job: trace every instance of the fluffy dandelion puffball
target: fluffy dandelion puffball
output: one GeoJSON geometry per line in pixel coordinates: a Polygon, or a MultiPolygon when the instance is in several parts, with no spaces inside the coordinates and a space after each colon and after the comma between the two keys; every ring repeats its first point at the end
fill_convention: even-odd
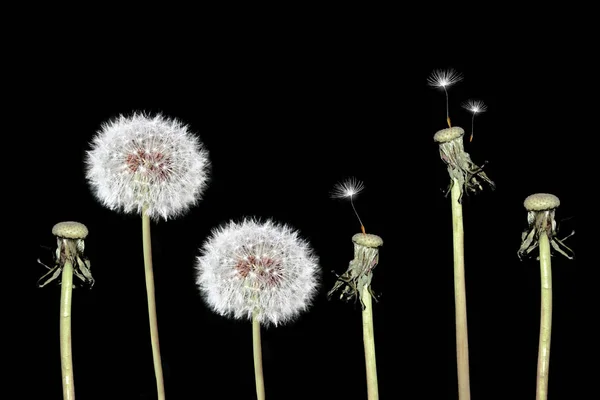
{"type": "Polygon", "coordinates": [[[320,270],[317,257],[306,241],[300,238],[298,232],[286,225],[278,224],[270,220],[263,222],[252,219],[245,219],[241,222],[232,221],[214,230],[201,249],[201,255],[197,259],[197,283],[205,300],[216,313],[238,319],[252,319],[254,313],[261,324],[265,325],[272,324],[277,325],[291,320],[308,307],[317,291],[320,270]]]}
{"type": "Polygon", "coordinates": [[[188,126],[175,119],[170,119],[159,114],[153,117],[136,113],[132,116],[128,117],[122,115],[104,124],[92,142],[91,149],[87,154],[86,163],[87,167],[86,176],[97,198],[109,209],[122,211],[126,213],[136,212],[141,213],[146,206],[146,213],[152,218],[162,217],[166,220],[184,212],[198,201],[207,184],[210,165],[207,152],[198,138],[188,131],[188,126]]]}

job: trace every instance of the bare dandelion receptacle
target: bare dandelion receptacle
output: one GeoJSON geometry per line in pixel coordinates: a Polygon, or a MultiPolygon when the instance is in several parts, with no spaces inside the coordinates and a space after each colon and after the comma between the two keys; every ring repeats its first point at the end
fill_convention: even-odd
{"type": "Polygon", "coordinates": [[[38,262],[50,271],[38,280],[38,287],[43,287],[60,277],[61,292],[60,305],[60,349],[63,396],[64,400],[75,400],[75,392],[71,336],[71,323],[72,293],[74,286],[73,277],[74,275],[90,288],[94,285],[94,280],[91,274],[91,263],[84,255],[85,244],[84,239],[88,236],[89,230],[84,224],[73,221],[66,221],[55,224],[52,229],[52,234],[56,237],[57,243],[53,267],[46,266],[38,258],[38,262]]]}
{"type": "Polygon", "coordinates": [[[518,252],[519,259],[530,254],[533,250],[539,247],[539,252],[541,291],[541,302],[538,356],[536,383],[536,400],[546,400],[548,394],[550,351],[552,320],[552,302],[553,294],[551,260],[551,248],[568,259],[572,259],[572,250],[563,243],[566,238],[562,240],[557,238],[557,228],[555,218],[555,211],[560,205],[560,201],[557,196],[547,193],[537,193],[527,197],[523,204],[528,213],[527,215],[528,229],[522,233],[522,242],[518,252]]]}

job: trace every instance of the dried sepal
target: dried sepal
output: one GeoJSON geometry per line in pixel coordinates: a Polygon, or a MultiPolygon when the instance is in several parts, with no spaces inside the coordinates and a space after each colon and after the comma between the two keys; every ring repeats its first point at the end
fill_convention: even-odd
{"type": "Polygon", "coordinates": [[[462,134],[450,136],[445,135],[445,131],[457,130],[458,128],[463,134],[464,132],[461,128],[455,127],[439,131],[434,137],[439,145],[439,150],[441,158],[447,166],[451,181],[447,194],[451,190],[455,178],[459,185],[461,190],[460,202],[462,199],[462,195],[466,192],[476,193],[483,190],[482,183],[487,183],[492,189],[495,189],[495,183],[489,179],[483,170],[483,166],[476,165],[471,159],[469,154],[464,150],[462,134]],[[447,136],[450,140],[444,140],[447,136]]]}
{"type": "Polygon", "coordinates": [[[38,259],[38,263],[50,270],[38,280],[37,287],[43,287],[60,277],[66,261],[70,261],[73,268],[74,275],[90,288],[94,286],[95,281],[91,273],[91,263],[84,254],[84,239],[72,239],[57,237],[57,248],[54,255],[54,267],[47,266],[38,259]]]}
{"type": "Polygon", "coordinates": [[[373,292],[371,286],[373,271],[379,261],[379,253],[378,246],[382,244],[382,239],[375,235],[365,234],[356,234],[353,239],[354,243],[354,259],[350,261],[348,268],[342,275],[339,275],[333,287],[327,294],[329,299],[338,289],[343,288],[339,298],[346,301],[359,299],[363,310],[365,307],[363,300],[365,295],[369,295],[377,301],[377,298],[373,292]],[[356,236],[360,238],[363,236],[366,238],[373,237],[380,240],[372,240],[368,242],[376,244],[374,246],[369,246],[361,244],[365,241],[355,240],[356,236]],[[366,288],[368,293],[364,293],[366,288]]]}
{"type": "Polygon", "coordinates": [[[553,249],[569,259],[574,259],[573,250],[564,244],[564,240],[574,234],[574,232],[561,240],[557,236],[557,225],[555,219],[555,209],[549,209],[547,210],[529,210],[527,215],[528,229],[523,232],[521,245],[518,251],[518,255],[520,259],[528,255],[539,246],[539,238],[542,233],[546,234],[553,249]]]}

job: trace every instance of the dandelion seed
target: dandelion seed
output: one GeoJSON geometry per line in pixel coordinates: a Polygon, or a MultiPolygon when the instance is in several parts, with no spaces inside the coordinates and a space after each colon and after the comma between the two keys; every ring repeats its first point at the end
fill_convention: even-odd
{"type": "Polygon", "coordinates": [[[443,88],[446,98],[446,102],[447,122],[450,129],[451,125],[449,114],[448,96],[447,87],[451,86],[457,83],[463,79],[462,75],[458,73],[453,69],[443,70],[439,69],[433,71],[431,75],[429,76],[427,81],[430,86],[437,88],[443,88]]]}
{"type": "Polygon", "coordinates": [[[472,142],[474,133],[474,119],[476,114],[485,112],[487,110],[487,106],[482,102],[484,101],[476,100],[469,100],[463,104],[462,107],[469,111],[473,113],[472,120],[472,132],[470,136],[470,140],[468,141],[472,142]]]}
{"type": "Polygon", "coordinates": [[[355,207],[353,203],[353,197],[355,196],[364,190],[364,184],[360,181],[355,178],[350,178],[335,185],[331,195],[332,198],[349,198],[353,209],[355,214],[359,221],[363,234],[366,234],[365,228],[355,207]]]}

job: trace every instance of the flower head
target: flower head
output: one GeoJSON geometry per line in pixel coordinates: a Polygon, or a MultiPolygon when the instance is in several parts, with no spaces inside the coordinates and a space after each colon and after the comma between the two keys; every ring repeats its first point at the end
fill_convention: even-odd
{"type": "Polygon", "coordinates": [[[434,72],[429,76],[427,81],[430,86],[436,87],[445,88],[454,84],[462,80],[463,79],[462,75],[457,72],[453,69],[444,70],[440,69],[432,71],[434,72]]]}
{"type": "Polygon", "coordinates": [[[240,223],[232,221],[214,230],[201,249],[201,255],[197,259],[197,283],[206,301],[216,313],[238,319],[252,319],[254,313],[261,324],[278,324],[291,320],[309,306],[316,292],[320,271],[317,258],[313,253],[307,242],[299,238],[298,233],[288,226],[277,224],[270,220],[263,222],[252,219],[245,219],[240,223]]]}
{"type": "Polygon", "coordinates": [[[121,116],[104,124],[92,142],[91,149],[87,154],[86,163],[87,167],[86,176],[97,198],[109,209],[141,213],[144,208],[150,217],[167,219],[182,213],[198,201],[207,184],[210,165],[207,152],[198,138],[190,133],[187,126],[177,120],[164,117],[160,114],[152,117],[136,113],[130,117],[121,116]]]}

